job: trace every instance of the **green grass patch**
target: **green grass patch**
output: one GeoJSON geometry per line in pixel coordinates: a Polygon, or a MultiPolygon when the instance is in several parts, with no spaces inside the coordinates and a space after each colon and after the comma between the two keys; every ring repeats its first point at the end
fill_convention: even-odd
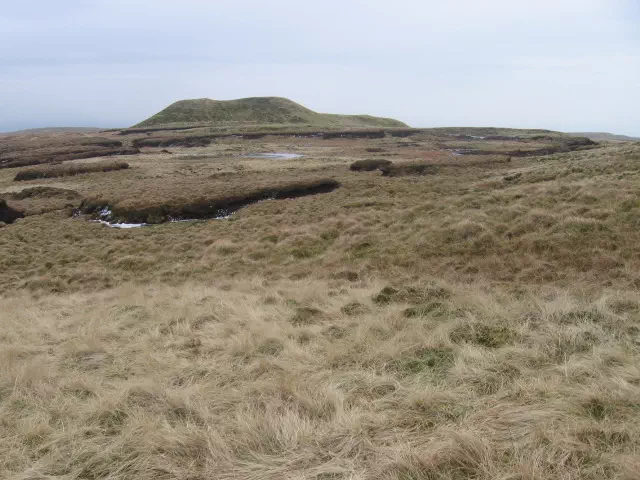
{"type": "Polygon", "coordinates": [[[450,339],[455,343],[469,343],[489,348],[498,348],[512,343],[516,337],[516,333],[511,329],[505,326],[491,325],[477,322],[475,323],[467,323],[456,326],[449,335],[450,339]]]}
{"type": "Polygon", "coordinates": [[[425,348],[427,347],[416,350],[407,355],[393,361],[392,364],[392,369],[402,375],[414,375],[424,373],[439,374],[443,374],[453,365],[455,358],[454,352],[451,348],[445,347],[425,348]]]}

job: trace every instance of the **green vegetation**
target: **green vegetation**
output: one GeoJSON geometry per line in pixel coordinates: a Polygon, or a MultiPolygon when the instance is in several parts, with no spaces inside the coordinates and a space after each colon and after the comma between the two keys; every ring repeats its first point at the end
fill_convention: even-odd
{"type": "Polygon", "coordinates": [[[311,125],[317,127],[406,127],[406,124],[396,120],[365,115],[338,115],[317,113],[285,98],[273,97],[255,97],[235,100],[222,101],[207,99],[182,100],[174,103],[148,119],[140,123],[135,127],[169,126],[207,124],[218,125],[222,124],[231,126],[245,124],[311,125]]]}

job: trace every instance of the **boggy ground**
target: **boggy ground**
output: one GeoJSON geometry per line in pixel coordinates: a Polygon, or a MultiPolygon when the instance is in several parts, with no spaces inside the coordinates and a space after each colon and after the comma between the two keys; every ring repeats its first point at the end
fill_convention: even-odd
{"type": "MultiPolygon", "coordinates": [[[[229,138],[198,148],[145,149],[141,155],[123,157],[130,169],[14,183],[15,169],[0,169],[0,190],[9,203],[35,201],[25,217],[0,229],[0,362],[4,367],[0,376],[0,478],[170,478],[461,479],[636,478],[640,467],[640,309],[639,228],[640,144],[601,145],[589,150],[488,162],[486,156],[457,156],[429,138],[386,137],[381,139],[229,138]],[[152,204],[168,197],[179,202],[197,195],[243,192],[274,182],[313,180],[331,178],[342,186],[329,192],[292,199],[262,201],[236,211],[229,219],[163,224],[123,231],[71,216],[85,198],[152,204]],[[365,158],[385,158],[397,165],[429,164],[437,167],[427,175],[382,176],[380,171],[354,172],[348,166],[365,158]],[[293,152],[305,155],[297,160],[254,159],[240,156],[257,152],[293,152]],[[46,194],[60,209],[45,212],[46,194]],[[36,186],[56,189],[17,193],[36,186]]],[[[509,141],[493,140],[490,150],[512,151],[509,141]]]]}

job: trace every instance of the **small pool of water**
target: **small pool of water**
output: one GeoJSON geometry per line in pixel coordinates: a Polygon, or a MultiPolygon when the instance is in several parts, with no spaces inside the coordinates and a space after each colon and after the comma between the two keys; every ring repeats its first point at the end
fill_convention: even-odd
{"type": "Polygon", "coordinates": [[[260,158],[281,159],[291,159],[300,158],[304,155],[292,153],[284,153],[278,152],[276,153],[253,153],[242,156],[248,158],[260,158]]]}
{"type": "MultiPolygon", "coordinates": [[[[99,223],[112,228],[127,229],[138,228],[153,225],[146,223],[121,223],[111,222],[107,220],[111,215],[111,212],[108,207],[105,207],[97,213],[102,218],[89,221],[99,223]]],[[[232,213],[225,213],[225,214],[205,219],[178,219],[170,218],[168,223],[173,223],[192,222],[210,220],[222,220],[231,218],[232,213]]]]}

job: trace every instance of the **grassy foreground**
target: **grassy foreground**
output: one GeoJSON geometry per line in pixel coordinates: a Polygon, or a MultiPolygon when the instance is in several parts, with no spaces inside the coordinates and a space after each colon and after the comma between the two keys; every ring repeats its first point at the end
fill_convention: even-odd
{"type": "Polygon", "coordinates": [[[178,288],[158,287],[120,288],[96,295],[46,296],[36,300],[21,295],[5,302],[1,387],[3,441],[0,445],[0,468],[6,472],[24,472],[20,478],[416,478],[603,478],[637,474],[639,433],[637,294],[606,293],[589,299],[573,297],[562,291],[522,292],[517,297],[483,288],[426,282],[387,297],[383,284],[365,282],[336,292],[323,282],[268,282],[257,278],[213,286],[191,283],[178,288]]]}
{"type": "MultiPolygon", "coordinates": [[[[588,150],[503,160],[488,155],[460,156],[443,150],[439,140],[416,136],[407,138],[313,140],[305,139],[223,140],[206,147],[148,151],[126,159],[130,169],[22,182],[13,182],[16,169],[0,170],[0,189],[9,204],[25,206],[27,216],[0,230],[0,477],[18,479],[387,479],[391,480],[528,479],[637,479],[640,468],[640,159],[639,144],[604,145],[588,150]],[[265,201],[244,207],[225,220],[161,224],[125,232],[70,216],[71,204],[95,197],[117,205],[154,205],[167,199],[178,205],[213,193],[231,196],[237,190],[291,180],[328,178],[340,183],[340,188],[311,196],[265,201]],[[403,175],[388,178],[377,171],[350,171],[352,162],[374,158],[391,160],[403,175]],[[303,158],[279,160],[247,158],[241,155],[259,151],[301,153],[303,158]],[[414,173],[415,165],[432,165],[427,175],[414,173]],[[58,209],[44,209],[48,198],[58,209]]],[[[489,150],[513,151],[516,141],[498,140],[488,146],[475,138],[453,140],[489,150]]]]}

